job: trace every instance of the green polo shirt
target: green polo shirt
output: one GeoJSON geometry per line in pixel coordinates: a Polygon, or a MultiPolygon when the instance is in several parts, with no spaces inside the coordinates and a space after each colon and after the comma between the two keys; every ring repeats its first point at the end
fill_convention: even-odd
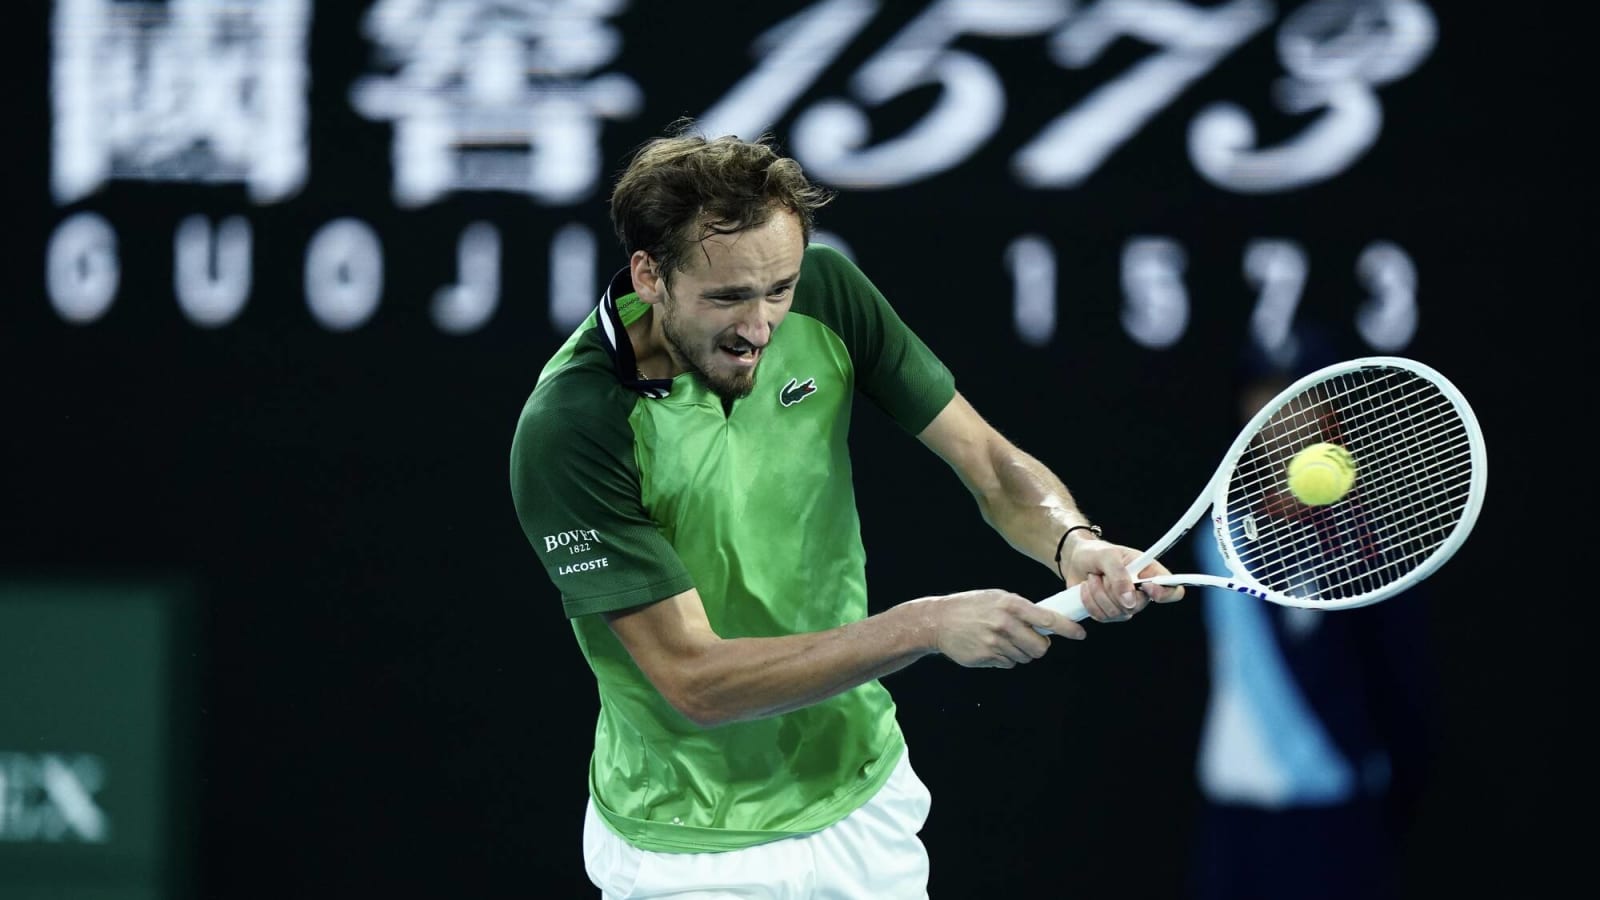
{"type": "Polygon", "coordinates": [[[603,616],[697,588],[715,633],[725,638],[775,636],[832,629],[868,615],[865,563],[847,441],[853,398],[859,390],[913,435],[924,429],[955,395],[954,378],[857,267],[831,247],[808,247],[792,307],[762,355],[753,392],[728,408],[691,373],[669,380],[638,380],[625,327],[648,309],[632,292],[627,270],[618,274],[600,304],[543,368],[517,423],[511,451],[511,489],[522,528],[553,583],[598,685],[600,706],[590,767],[590,791],[599,813],[615,832],[642,849],[685,852],[735,849],[826,828],[866,802],[888,777],[904,748],[891,695],[875,680],[791,713],[710,728],[696,727],[661,696],[611,631],[603,616]]]}

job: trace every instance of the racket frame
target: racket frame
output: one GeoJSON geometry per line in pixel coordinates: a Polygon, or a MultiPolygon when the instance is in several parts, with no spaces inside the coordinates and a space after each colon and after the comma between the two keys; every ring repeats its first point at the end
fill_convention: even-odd
{"type": "MultiPolygon", "coordinates": [[[[1136,584],[1219,588],[1239,592],[1279,605],[1328,610],[1358,608],[1391,597],[1431,575],[1457,552],[1470,534],[1481,509],[1485,493],[1487,473],[1485,444],[1477,418],[1461,392],[1438,371],[1413,359],[1391,356],[1366,356],[1335,363],[1302,376],[1261,407],[1241,429],[1204,488],[1170,530],[1127,566],[1134,575],[1168,552],[1209,513],[1213,540],[1231,576],[1196,573],[1183,573],[1136,580],[1136,584]],[[1470,450],[1471,468],[1467,502],[1460,519],[1447,538],[1423,563],[1375,591],[1338,601],[1298,597],[1273,590],[1259,583],[1244,570],[1228,532],[1228,491],[1234,467],[1263,427],[1291,400],[1315,384],[1366,368],[1404,369],[1418,374],[1436,386],[1461,416],[1470,450]]],[[[1080,586],[1072,586],[1039,603],[1080,621],[1087,616],[1079,596],[1080,586]]]]}

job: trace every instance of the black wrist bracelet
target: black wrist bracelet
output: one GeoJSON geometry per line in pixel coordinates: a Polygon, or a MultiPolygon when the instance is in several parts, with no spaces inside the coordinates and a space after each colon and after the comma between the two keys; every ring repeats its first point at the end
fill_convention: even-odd
{"type": "Polygon", "coordinates": [[[1090,532],[1098,539],[1102,534],[1101,526],[1090,524],[1088,525],[1077,525],[1069,527],[1060,538],[1055,553],[1054,560],[1057,565],[1058,573],[1065,585],[1066,579],[1061,567],[1061,558],[1065,543],[1068,537],[1077,530],[1086,530],[1090,532]]]}

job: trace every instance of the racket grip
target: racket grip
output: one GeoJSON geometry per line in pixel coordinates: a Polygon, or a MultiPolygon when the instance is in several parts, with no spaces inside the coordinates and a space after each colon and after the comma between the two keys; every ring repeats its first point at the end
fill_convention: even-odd
{"type": "MultiPolygon", "coordinates": [[[[1041,601],[1037,605],[1067,616],[1075,621],[1081,621],[1089,616],[1081,601],[1081,585],[1077,585],[1059,592],[1041,601]]],[[[1048,634],[1053,633],[1045,629],[1035,628],[1042,634],[1048,634]]]]}

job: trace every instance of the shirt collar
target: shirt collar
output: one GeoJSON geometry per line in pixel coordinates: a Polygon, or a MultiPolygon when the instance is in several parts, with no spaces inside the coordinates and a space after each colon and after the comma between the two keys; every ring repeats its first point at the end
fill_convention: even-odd
{"type": "Polygon", "coordinates": [[[618,301],[634,293],[630,268],[624,267],[613,276],[601,298],[597,312],[597,319],[601,327],[604,343],[613,360],[615,375],[622,386],[654,399],[665,398],[671,393],[672,379],[648,379],[640,377],[635,352],[620,314],[618,301]]]}

